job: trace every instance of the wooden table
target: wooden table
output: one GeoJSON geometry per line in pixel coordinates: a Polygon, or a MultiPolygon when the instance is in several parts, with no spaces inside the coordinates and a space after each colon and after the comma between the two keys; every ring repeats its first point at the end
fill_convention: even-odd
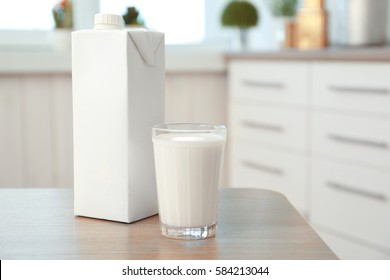
{"type": "Polygon", "coordinates": [[[157,215],[131,224],[127,224],[73,216],[73,193],[71,189],[0,189],[0,259],[197,259],[338,259],[335,255],[284,197],[280,194],[271,191],[250,189],[222,189],[221,194],[217,236],[204,240],[189,241],[167,238],[161,235],[157,215]]]}

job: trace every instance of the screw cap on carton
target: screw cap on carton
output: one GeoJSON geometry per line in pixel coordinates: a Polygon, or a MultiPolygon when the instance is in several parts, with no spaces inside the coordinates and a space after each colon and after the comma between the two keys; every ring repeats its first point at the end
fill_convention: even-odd
{"type": "Polygon", "coordinates": [[[95,29],[121,29],[123,25],[123,20],[122,16],[114,14],[96,14],[94,19],[95,29]]]}

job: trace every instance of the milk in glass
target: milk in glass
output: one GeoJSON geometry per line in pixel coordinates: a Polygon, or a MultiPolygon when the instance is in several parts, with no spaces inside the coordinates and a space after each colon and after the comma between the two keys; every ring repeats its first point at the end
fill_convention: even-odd
{"type": "Polygon", "coordinates": [[[163,227],[183,229],[185,231],[190,231],[196,228],[215,228],[217,222],[218,200],[218,191],[224,151],[225,141],[225,135],[201,131],[194,132],[177,132],[158,134],[153,138],[159,208],[160,221],[163,227]]]}

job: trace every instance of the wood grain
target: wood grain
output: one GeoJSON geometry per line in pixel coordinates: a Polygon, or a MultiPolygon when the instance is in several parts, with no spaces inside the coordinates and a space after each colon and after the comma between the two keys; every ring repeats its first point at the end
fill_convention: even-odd
{"type": "Polygon", "coordinates": [[[0,259],[197,259],[337,259],[335,255],[282,195],[276,192],[254,189],[221,189],[221,195],[217,237],[196,241],[186,241],[168,238],[161,235],[157,215],[131,224],[127,224],[73,216],[73,194],[71,189],[0,189],[0,259]]]}

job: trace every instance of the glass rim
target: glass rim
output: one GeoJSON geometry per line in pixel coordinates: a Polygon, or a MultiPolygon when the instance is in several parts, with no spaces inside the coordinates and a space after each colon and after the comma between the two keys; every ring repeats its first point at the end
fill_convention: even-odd
{"type": "Polygon", "coordinates": [[[153,130],[156,130],[166,132],[177,132],[182,133],[189,132],[202,133],[209,132],[226,131],[226,127],[225,125],[217,124],[195,123],[160,123],[162,124],[157,124],[152,127],[153,130]]]}

